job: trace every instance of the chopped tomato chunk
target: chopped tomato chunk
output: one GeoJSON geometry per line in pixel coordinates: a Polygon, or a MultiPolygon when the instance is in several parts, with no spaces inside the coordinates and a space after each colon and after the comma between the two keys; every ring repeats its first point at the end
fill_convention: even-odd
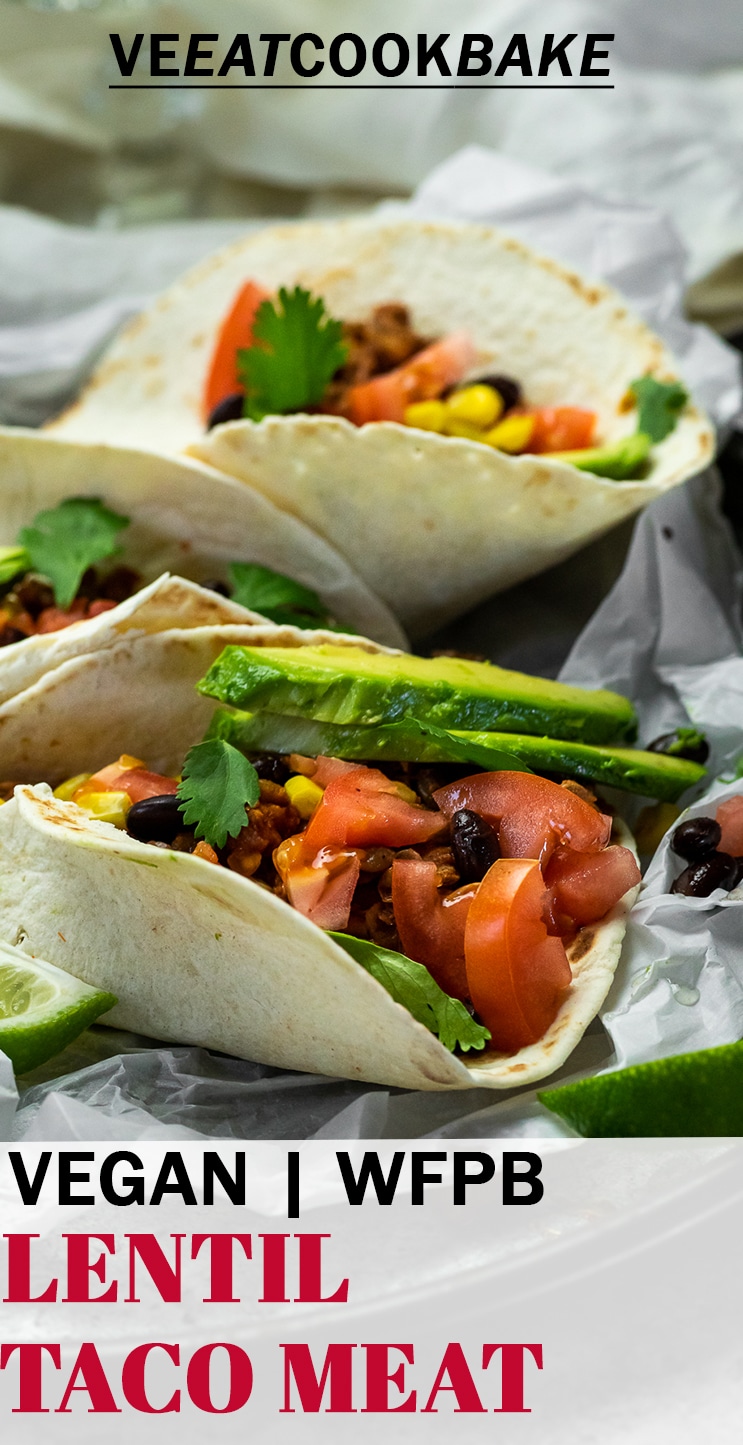
{"type": "Polygon", "coordinates": [[[436,885],[436,864],[431,861],[398,858],[394,861],[392,871],[392,899],[396,925],[405,954],[428,968],[436,981],[445,992],[464,1001],[469,997],[467,983],[464,945],[466,921],[469,909],[478,887],[476,883],[467,885],[443,896],[436,885]]]}
{"type": "Polygon", "coordinates": [[[54,606],[47,607],[41,610],[36,621],[35,632],[39,634],[45,634],[62,630],[75,623],[86,619],[88,615],[88,602],[84,599],[76,599],[67,610],[54,606]]]}
{"type": "Polygon", "coordinates": [[[321,847],[364,847],[376,845],[400,848],[426,841],[441,831],[444,821],[439,814],[413,804],[402,797],[397,784],[391,781],[380,771],[362,766],[357,766],[330,781],[304,835],[306,854],[315,855],[321,847]]]}
{"type": "Polygon", "coordinates": [[[619,846],[611,846],[598,853],[584,853],[562,846],[555,850],[545,870],[545,880],[550,893],[550,912],[555,931],[561,933],[574,931],[575,927],[597,922],[605,916],[626,893],[640,882],[641,875],[635,859],[629,849],[619,846]]]}
{"type": "Polygon", "coordinates": [[[216,406],[227,397],[243,389],[237,370],[237,351],[252,345],[252,330],[259,305],[270,296],[264,287],[253,281],[248,281],[241,287],[220,326],[203,388],[202,412],[205,423],[216,406]]]}
{"type": "Polygon", "coordinates": [[[537,862],[519,859],[499,859],[486,874],[469,909],[465,930],[465,960],[469,994],[478,1015],[491,1032],[493,1048],[509,1054],[541,1039],[556,1017],[571,980],[571,972],[562,940],[548,934],[543,918],[548,894],[537,862]]]}
{"type": "Polygon", "coordinates": [[[107,791],[127,792],[133,804],[145,798],[176,793],[178,784],[175,779],[149,772],[139,760],[123,755],[116,763],[109,765],[90,777],[74,795],[74,801],[81,801],[85,793],[95,793],[107,791]]]}
{"type": "Polygon", "coordinates": [[[497,829],[501,854],[507,858],[532,858],[545,863],[558,844],[563,842],[582,852],[597,852],[608,844],[612,821],[569,790],[534,774],[503,771],[479,774],[448,785],[434,793],[434,801],[450,819],[458,809],[466,808],[478,813],[497,829]]]}
{"type": "Polygon", "coordinates": [[[303,915],[322,928],[332,930],[343,930],[347,927],[354,892],[359,879],[360,863],[358,856],[353,853],[336,854],[327,857],[324,864],[301,865],[288,872],[286,882],[287,894],[292,905],[303,915]]]}
{"type": "Polygon", "coordinates": [[[743,856],[743,795],[737,795],[720,804],[716,813],[716,819],[721,829],[721,839],[717,849],[736,857],[743,856]]]}
{"type": "Polygon", "coordinates": [[[468,334],[461,332],[451,334],[423,349],[401,366],[350,389],[344,410],[351,421],[360,426],[366,423],[386,420],[403,423],[405,409],[412,403],[436,398],[448,387],[459,381],[477,360],[476,350],[468,334]]]}
{"type": "Polygon", "coordinates": [[[597,419],[596,412],[571,406],[527,408],[525,413],[533,418],[533,428],[527,448],[530,453],[544,453],[577,450],[588,448],[593,444],[597,419]]]}

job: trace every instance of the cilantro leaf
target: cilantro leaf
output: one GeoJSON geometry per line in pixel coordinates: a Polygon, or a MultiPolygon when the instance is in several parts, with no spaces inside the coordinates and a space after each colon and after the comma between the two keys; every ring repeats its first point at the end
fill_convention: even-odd
{"type": "Polygon", "coordinates": [[[0,548],[0,587],[4,585],[30,569],[30,558],[25,548],[21,546],[6,546],[0,548]]]}
{"type": "Polygon", "coordinates": [[[327,626],[330,616],[317,593],[295,581],[259,564],[232,563],[228,571],[232,600],[245,607],[257,611],[278,624],[289,624],[306,629],[327,626]]]}
{"type": "Polygon", "coordinates": [[[637,402],[639,411],[637,429],[641,433],[648,435],[653,443],[660,442],[675,429],[679,415],[689,399],[688,393],[682,384],[677,381],[666,383],[659,381],[652,376],[646,375],[631,382],[629,389],[637,402]]]}
{"type": "Polygon", "coordinates": [[[214,848],[223,848],[228,835],[235,837],[246,824],[246,807],[255,806],[260,796],[260,785],[256,770],[239,751],[219,738],[195,744],[188,752],[184,761],[182,779],[176,791],[185,824],[195,824],[196,838],[203,838],[214,848]]]}
{"type": "Polygon", "coordinates": [[[462,1002],[447,995],[435,981],[425,966],[398,953],[361,939],[341,933],[330,932],[330,936],[380,983],[393,998],[410,1012],[415,1019],[437,1035],[445,1048],[452,1052],[457,1048],[464,1052],[470,1049],[481,1050],[492,1035],[472,1018],[462,1002]]]}
{"type": "Polygon", "coordinates": [[[20,529],[18,541],[27,551],[31,567],[48,579],[52,585],[57,605],[61,608],[70,607],[85,571],[93,564],[116,554],[120,549],[115,540],[118,532],[129,525],[129,519],[107,509],[97,498],[72,498],[64,501],[55,508],[38,514],[31,526],[20,529]]]}
{"type": "Polygon", "coordinates": [[[266,415],[296,411],[320,401],[328,383],[347,358],[348,349],[342,338],[342,323],[328,317],[322,298],[313,298],[309,292],[298,286],[291,292],[280,288],[278,304],[267,300],[260,304],[253,328],[253,336],[258,344],[237,352],[238,375],[246,390],[245,415],[258,422],[266,415]]]}

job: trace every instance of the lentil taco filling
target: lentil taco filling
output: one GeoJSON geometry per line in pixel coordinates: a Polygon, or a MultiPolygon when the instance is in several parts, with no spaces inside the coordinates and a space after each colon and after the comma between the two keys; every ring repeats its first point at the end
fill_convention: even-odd
{"type": "Polygon", "coordinates": [[[574,781],[561,784],[520,771],[474,773],[461,766],[388,765],[384,770],[335,758],[260,753],[245,763],[241,813],[230,832],[212,814],[208,783],[233,748],[215,738],[189,751],[181,780],[150,773],[141,760],[126,756],[93,775],[71,778],[55,790],[55,796],[153,846],[193,854],[267,889],[321,928],[388,950],[424,966],[441,990],[464,1005],[485,1030],[478,1043],[509,1054],[538,1041],[553,1022],[572,980],[566,951],[583,927],[598,923],[640,879],[632,851],[611,841],[612,822],[591,793],[574,781]],[[211,750],[207,768],[202,770],[199,749],[211,750]]]}
{"type": "Polygon", "coordinates": [[[242,285],[221,324],[203,388],[202,413],[208,430],[229,421],[303,412],[340,416],[358,426],[376,422],[394,422],[420,430],[471,440],[511,455],[545,454],[616,481],[643,477],[653,444],[663,440],[672,430],[689,397],[679,382],[665,383],[647,375],[630,382],[623,404],[624,411],[638,410],[636,431],[610,446],[596,445],[598,416],[593,409],[571,405],[529,406],[518,379],[478,368],[478,349],[466,330],[431,340],[416,333],[409,308],[399,300],[382,303],[360,321],[336,321],[327,314],[324,301],[297,285],[291,292],[281,287],[276,299],[253,280],[242,285]]]}

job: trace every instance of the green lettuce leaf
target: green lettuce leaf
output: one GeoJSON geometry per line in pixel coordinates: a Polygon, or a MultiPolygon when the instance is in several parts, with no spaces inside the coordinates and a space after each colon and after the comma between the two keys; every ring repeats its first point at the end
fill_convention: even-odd
{"type": "Polygon", "coordinates": [[[343,933],[331,932],[330,936],[358,963],[382,985],[395,1001],[407,1009],[415,1019],[437,1036],[445,1048],[452,1052],[458,1049],[464,1052],[483,1049],[491,1036],[489,1031],[472,1018],[462,1002],[447,995],[435,981],[425,966],[402,955],[369,942],[343,933]]]}

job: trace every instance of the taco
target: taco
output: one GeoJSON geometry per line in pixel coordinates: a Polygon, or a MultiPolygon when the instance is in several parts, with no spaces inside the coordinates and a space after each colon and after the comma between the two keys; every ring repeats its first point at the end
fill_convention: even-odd
{"type": "Polygon", "coordinates": [[[0,428],[0,469],[3,503],[0,521],[0,704],[31,685],[46,671],[70,658],[98,651],[124,632],[283,620],[314,628],[327,624],[360,628],[384,642],[399,643],[404,639],[394,619],[331,547],[252,490],[196,462],[161,458],[124,448],[57,441],[31,432],[0,428]]]}
{"type": "MultiPolygon", "coordinates": [[[[143,639],[129,684],[149,722],[154,753],[116,757],[111,741],[122,690],[107,668],[91,694],[110,759],[103,768],[84,767],[52,791],[47,784],[58,762],[36,752],[36,786],[19,786],[0,810],[0,936],[118,996],[109,1022],[155,1037],[199,1044],[273,1065],[415,1088],[511,1087],[542,1078],[565,1060],[596,1013],[610,985],[639,874],[626,830],[582,783],[554,776],[573,772],[676,795],[703,774],[695,764],[626,747],[635,719],[627,701],[455,659],[417,659],[334,640],[266,629],[260,645],[234,646],[227,627],[226,643],[200,684],[202,702],[218,703],[205,740],[178,755],[178,712],[187,687],[132,686],[146,650],[162,646],[162,635],[143,639]],[[500,731],[471,731],[486,710],[500,731]],[[157,729],[168,764],[155,771],[157,729]],[[101,716],[104,679],[109,715],[101,716]]],[[[25,703],[29,718],[37,711],[39,692],[25,703]]]]}
{"type": "Polygon", "coordinates": [[[118,338],[81,400],[54,425],[58,435],[115,439],[136,430],[137,444],[163,452],[183,449],[249,484],[333,543],[413,633],[426,632],[493,593],[558,562],[705,465],[713,454],[712,426],[689,402],[669,353],[609,288],[587,282],[488,227],[401,221],[365,221],[298,225],[263,231],[210,259],[179,282],[118,338]]]}

